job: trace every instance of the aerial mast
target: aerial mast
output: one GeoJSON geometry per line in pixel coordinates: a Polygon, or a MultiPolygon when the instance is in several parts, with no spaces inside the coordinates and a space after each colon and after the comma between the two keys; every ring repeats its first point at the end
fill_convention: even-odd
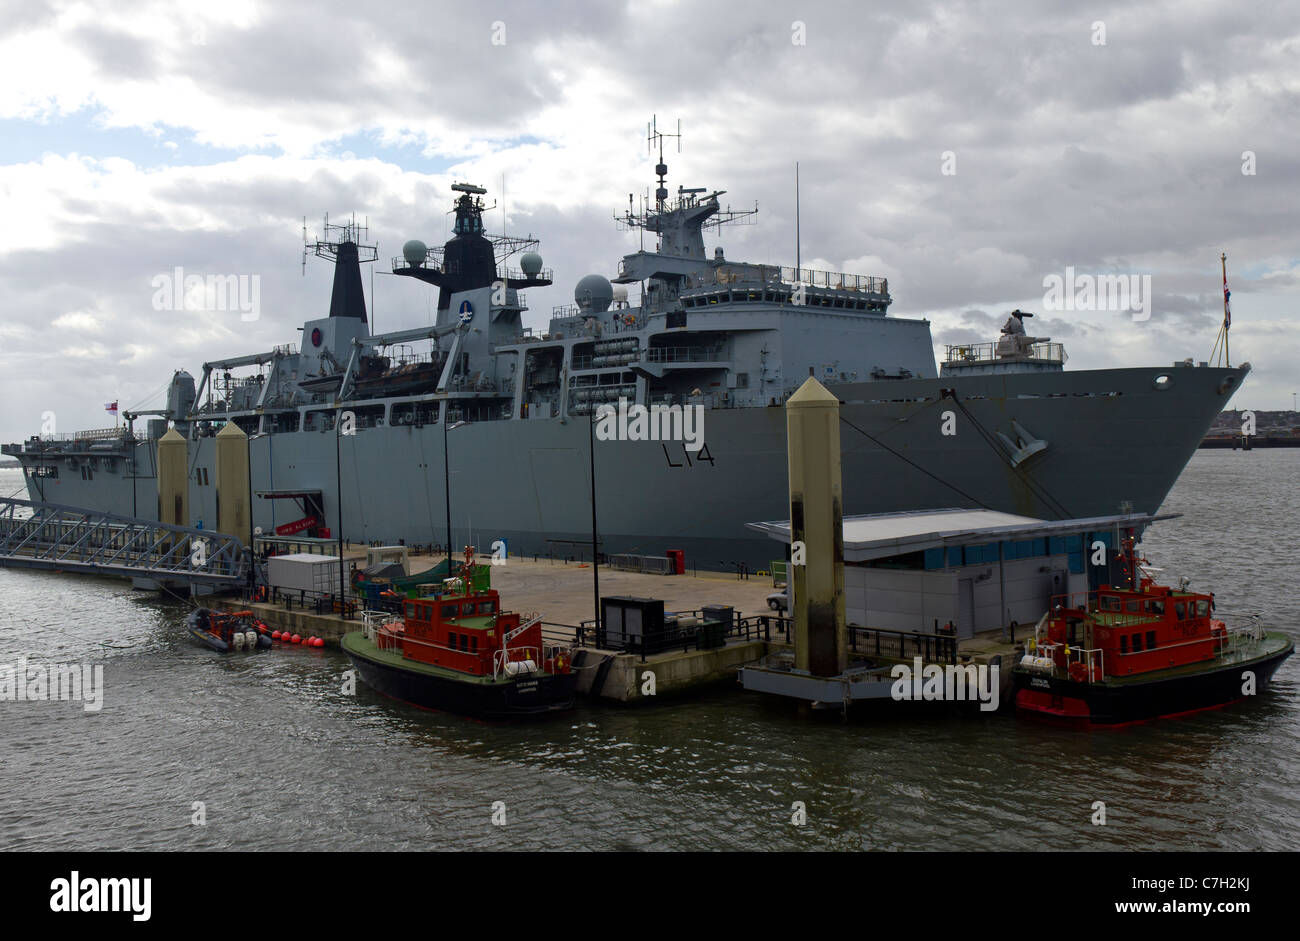
{"type": "Polygon", "coordinates": [[[648,152],[653,153],[654,146],[658,144],[659,159],[654,171],[658,177],[658,187],[656,191],[656,202],[658,211],[662,213],[668,197],[668,191],[666,187],[666,178],[667,168],[663,154],[663,142],[666,137],[673,137],[677,139],[677,152],[681,153],[681,122],[678,118],[676,133],[658,132],[657,127],[657,116],[652,116],[652,121],[647,127],[647,134],[648,152]]]}

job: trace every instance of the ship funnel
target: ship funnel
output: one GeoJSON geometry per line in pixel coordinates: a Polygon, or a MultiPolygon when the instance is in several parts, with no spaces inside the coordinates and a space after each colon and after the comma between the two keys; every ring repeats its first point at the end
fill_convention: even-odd
{"type": "Polygon", "coordinates": [[[341,317],[354,317],[366,322],[366,308],[359,262],[358,245],[354,242],[342,242],[336,250],[335,269],[329,314],[330,318],[341,317]]]}
{"type": "Polygon", "coordinates": [[[304,271],[307,255],[311,254],[334,261],[335,268],[329,313],[330,318],[356,318],[366,323],[366,307],[360,268],[360,262],[374,262],[377,256],[377,246],[363,243],[368,228],[363,224],[358,224],[354,218],[346,224],[331,224],[326,216],[324,226],[324,237],[313,242],[308,239],[305,218],[303,226],[304,250],[304,271]]]}

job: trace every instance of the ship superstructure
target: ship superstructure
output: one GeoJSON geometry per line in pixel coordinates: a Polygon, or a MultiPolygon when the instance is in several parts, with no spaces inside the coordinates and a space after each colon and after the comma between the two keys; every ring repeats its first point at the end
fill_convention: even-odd
{"type": "Polygon", "coordinates": [[[889,316],[889,283],[880,277],[730,261],[720,246],[708,255],[704,232],[752,218],[719,202],[724,192],[680,187],[670,199],[661,155],[655,197],[619,221],[655,243],[625,255],[611,276],[589,275],[578,280],[573,305],[555,309],[541,336],[524,326],[525,288],[553,283],[532,239],[486,234],[482,187],[454,185],[454,235],[440,249],[409,240],[391,270],[438,289],[437,316],[433,325],[371,335],[359,266],[378,257],[356,223],[330,227],[310,250],[336,264],[329,316],[304,323],[301,343],[205,363],[199,380],[177,371],[164,409],[129,414],[125,429],[33,438],[3,450],[23,461],[33,499],[156,517],[156,443],[170,424],[189,439],[192,516],[215,521],[212,436],[227,421],[250,434],[255,523],[264,529],[325,532],[341,519],[349,540],[446,545],[445,489],[455,492],[452,544],[508,542],[511,552],[590,556],[589,421],[600,404],[702,405],[704,447],[694,451],[671,439],[599,442],[596,454],[601,551],[653,554],[680,547],[702,567],[763,566],[769,549],[744,523],[783,515],[787,496],[783,402],[811,374],[843,400],[846,515],[953,505],[978,506],[1044,518],[1101,516],[1127,508],[1153,513],[1249,368],[1182,367],[1066,371],[1061,345],[1025,335],[1019,316],[996,345],[953,347],[937,370],[928,320],[889,316]]]}

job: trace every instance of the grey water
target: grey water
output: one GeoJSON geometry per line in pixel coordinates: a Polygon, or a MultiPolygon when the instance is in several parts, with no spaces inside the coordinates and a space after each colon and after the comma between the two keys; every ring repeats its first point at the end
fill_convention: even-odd
{"type": "MultiPolygon", "coordinates": [[[[183,631],[186,603],[133,590],[123,581],[0,568],[0,662],[102,664],[105,696],[99,712],[75,702],[0,702],[0,849],[350,850],[561,849],[1279,850],[1300,848],[1300,661],[1292,657],[1263,696],[1227,708],[1109,731],[1057,729],[1004,713],[958,717],[931,714],[871,720],[800,716],[790,708],[735,689],[638,708],[581,707],[557,721],[519,726],[486,724],[394,703],[363,687],[345,691],[346,658],[334,651],[295,650],[221,656],[195,644],[183,631]],[[1105,803],[1105,825],[1093,823],[1097,801],[1105,803]],[[806,823],[793,822],[796,801],[806,808],[806,823]]],[[[1297,599],[1300,450],[1198,451],[1161,509],[1185,515],[1152,527],[1142,548],[1170,581],[1187,574],[1197,588],[1216,591],[1221,611],[1259,612],[1271,628],[1300,635],[1297,599]]],[[[22,488],[21,471],[0,469],[0,495],[22,488]]]]}

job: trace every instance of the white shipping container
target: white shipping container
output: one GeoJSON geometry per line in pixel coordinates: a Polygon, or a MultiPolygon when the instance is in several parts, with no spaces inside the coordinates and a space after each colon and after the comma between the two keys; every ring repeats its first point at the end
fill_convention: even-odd
{"type": "MultiPolygon", "coordinates": [[[[305,553],[269,557],[267,570],[269,585],[284,591],[306,591],[316,593],[337,593],[339,588],[339,557],[305,553]]],[[[344,590],[348,591],[346,571],[344,577],[344,590]]]]}

